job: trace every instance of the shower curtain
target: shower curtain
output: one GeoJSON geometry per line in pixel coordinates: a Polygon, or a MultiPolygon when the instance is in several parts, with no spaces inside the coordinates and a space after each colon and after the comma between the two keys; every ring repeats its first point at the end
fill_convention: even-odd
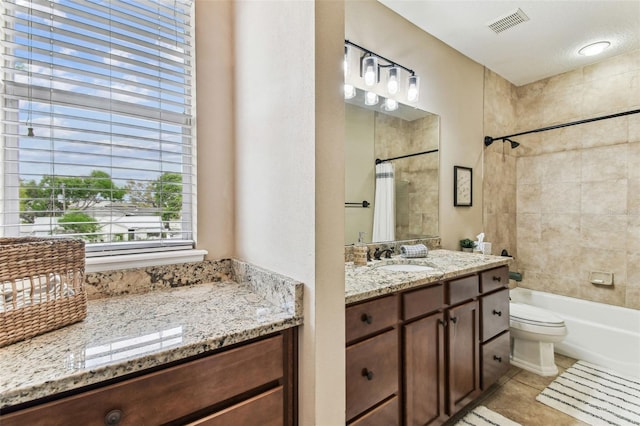
{"type": "Polygon", "coordinates": [[[372,242],[382,242],[395,240],[395,196],[394,173],[394,167],[392,163],[388,162],[384,162],[376,165],[376,178],[374,216],[372,242]]]}

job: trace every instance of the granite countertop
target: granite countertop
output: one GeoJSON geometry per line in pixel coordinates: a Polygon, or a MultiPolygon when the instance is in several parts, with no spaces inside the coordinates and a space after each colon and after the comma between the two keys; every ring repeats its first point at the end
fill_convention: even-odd
{"type": "Polygon", "coordinates": [[[345,281],[346,305],[374,297],[408,289],[430,283],[448,279],[508,264],[511,258],[507,257],[478,254],[438,249],[429,251],[427,258],[403,258],[399,256],[394,256],[390,259],[384,259],[368,262],[368,266],[354,266],[353,262],[345,262],[345,281]],[[418,272],[409,272],[387,271],[378,267],[383,265],[404,263],[429,266],[434,270],[418,272]]]}
{"type": "MultiPolygon", "coordinates": [[[[227,281],[213,284],[202,284],[136,295],[112,297],[88,302],[88,315],[84,321],[0,349],[0,409],[143,370],[302,324],[301,300],[284,300],[279,303],[255,290],[254,286],[227,281]]],[[[301,299],[302,284],[291,293],[301,299]]]]}

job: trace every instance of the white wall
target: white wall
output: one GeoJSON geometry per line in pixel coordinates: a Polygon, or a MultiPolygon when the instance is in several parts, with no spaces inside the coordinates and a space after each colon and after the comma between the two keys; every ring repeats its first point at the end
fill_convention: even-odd
{"type": "Polygon", "coordinates": [[[440,203],[439,224],[443,248],[459,249],[459,240],[466,237],[473,238],[482,230],[482,175],[483,133],[483,67],[416,27],[375,0],[347,1],[345,5],[345,38],[414,70],[421,78],[421,90],[418,108],[440,115],[440,203]],[[453,207],[453,165],[473,167],[473,207],[453,207]]]}
{"type": "Polygon", "coordinates": [[[344,424],[344,260],[343,256],[344,148],[344,106],[340,96],[343,35],[343,3],[336,1],[303,2],[283,1],[236,1],[235,6],[235,154],[236,174],[235,245],[237,258],[305,282],[304,324],[300,337],[300,422],[304,425],[323,425],[344,424]]]}

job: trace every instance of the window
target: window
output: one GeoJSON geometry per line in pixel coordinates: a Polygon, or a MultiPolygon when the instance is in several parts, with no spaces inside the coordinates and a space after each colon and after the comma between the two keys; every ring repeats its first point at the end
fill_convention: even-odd
{"type": "Polygon", "coordinates": [[[3,137],[0,163],[3,167],[0,188],[2,192],[0,236],[35,236],[68,235],[83,238],[87,243],[87,254],[109,254],[193,247],[193,220],[192,201],[195,196],[192,127],[192,0],[3,0],[2,46],[4,57],[1,88],[3,137]]]}

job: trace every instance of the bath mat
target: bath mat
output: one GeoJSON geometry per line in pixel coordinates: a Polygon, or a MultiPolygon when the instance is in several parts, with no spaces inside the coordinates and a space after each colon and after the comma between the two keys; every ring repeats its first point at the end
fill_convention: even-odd
{"type": "Polygon", "coordinates": [[[454,425],[457,426],[469,426],[467,425],[476,426],[519,426],[521,425],[483,406],[477,406],[454,425]]]}
{"type": "Polygon", "coordinates": [[[582,361],[578,361],[559,376],[536,397],[538,401],[591,425],[614,425],[619,426],[640,425],[640,379],[625,376],[608,369],[582,361]]]}

